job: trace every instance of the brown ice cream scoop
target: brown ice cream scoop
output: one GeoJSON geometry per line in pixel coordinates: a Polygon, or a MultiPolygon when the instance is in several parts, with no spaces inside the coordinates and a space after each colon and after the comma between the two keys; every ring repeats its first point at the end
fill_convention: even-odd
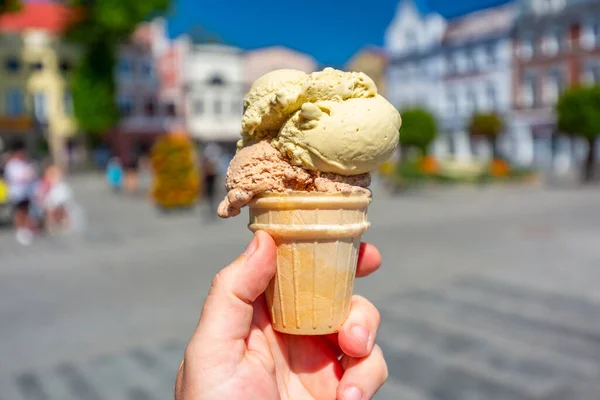
{"type": "Polygon", "coordinates": [[[240,214],[240,208],[248,204],[253,197],[263,192],[288,193],[296,191],[333,193],[337,192],[346,193],[360,193],[370,196],[370,192],[367,188],[370,183],[370,174],[351,176],[345,176],[309,171],[291,164],[271,145],[269,140],[263,140],[244,147],[240,149],[230,163],[226,177],[226,187],[229,192],[218,208],[218,215],[223,218],[227,218],[240,214]]]}

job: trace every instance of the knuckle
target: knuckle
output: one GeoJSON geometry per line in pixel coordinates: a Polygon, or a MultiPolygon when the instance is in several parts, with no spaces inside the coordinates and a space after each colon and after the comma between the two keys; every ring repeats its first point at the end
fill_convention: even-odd
{"type": "Polygon", "coordinates": [[[387,364],[385,360],[383,352],[379,345],[375,344],[372,353],[375,358],[377,365],[377,369],[379,374],[380,382],[386,382],[389,376],[389,372],[387,364]]]}

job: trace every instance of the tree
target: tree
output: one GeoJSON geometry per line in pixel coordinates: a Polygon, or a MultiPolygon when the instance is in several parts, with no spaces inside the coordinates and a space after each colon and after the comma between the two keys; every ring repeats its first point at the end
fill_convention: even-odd
{"type": "Polygon", "coordinates": [[[82,57],[73,74],[72,87],[75,117],[81,128],[94,142],[117,123],[118,114],[115,102],[115,89],[114,74],[119,44],[128,39],[138,25],[154,14],[168,10],[170,0],[70,0],[70,4],[80,11],[77,20],[70,28],[66,36],[68,40],[82,47],[82,57]]]}
{"type": "Polygon", "coordinates": [[[494,159],[499,159],[497,139],[504,129],[504,125],[502,119],[496,113],[474,113],[468,127],[469,134],[473,137],[478,138],[482,138],[488,141],[494,159]]]}
{"type": "Polygon", "coordinates": [[[19,10],[21,6],[21,2],[18,0],[0,0],[0,15],[5,12],[12,12],[17,11],[19,10]]]}
{"type": "Polygon", "coordinates": [[[155,175],[152,190],[152,197],[157,205],[166,209],[192,206],[197,200],[200,188],[199,173],[196,163],[196,156],[194,146],[188,136],[183,134],[174,133],[160,137],[152,147],[151,154],[152,167],[155,175]]]}
{"type": "Polygon", "coordinates": [[[594,173],[596,154],[596,146],[598,138],[600,134],[600,86],[586,88],[580,87],[575,87],[564,92],[561,96],[556,106],[558,118],[558,130],[566,134],[580,137],[585,139],[588,144],[587,156],[582,173],[582,179],[585,183],[594,180],[594,173]]]}
{"type": "Polygon", "coordinates": [[[402,113],[402,125],[400,129],[400,145],[406,148],[415,148],[420,150],[423,155],[427,155],[429,146],[435,138],[437,133],[437,124],[435,119],[429,111],[421,108],[406,109],[402,113]]]}

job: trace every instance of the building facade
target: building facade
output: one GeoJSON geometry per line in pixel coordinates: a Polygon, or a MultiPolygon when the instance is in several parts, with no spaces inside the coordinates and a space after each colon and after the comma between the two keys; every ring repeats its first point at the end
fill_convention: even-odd
{"type": "MultiPolygon", "coordinates": [[[[517,8],[511,3],[466,15],[449,21],[428,7],[426,0],[402,0],[392,21],[386,32],[385,44],[389,59],[387,78],[387,96],[400,110],[416,106],[425,108],[432,112],[438,121],[439,133],[432,150],[436,156],[468,160],[474,156],[488,158],[491,152],[486,143],[472,142],[467,132],[467,127],[473,113],[492,111],[500,114],[508,122],[511,103],[511,32],[517,8]]],[[[511,148],[507,140],[502,147],[505,153],[511,148]]]]}
{"type": "Polygon", "coordinates": [[[444,134],[436,144],[438,155],[454,155],[464,159],[474,156],[480,159],[489,159],[492,153],[487,142],[471,139],[466,129],[474,113],[491,112],[498,114],[504,121],[506,130],[499,145],[504,156],[513,157],[512,149],[519,147],[518,138],[511,136],[511,83],[512,77],[511,34],[516,14],[516,6],[513,2],[504,5],[471,13],[448,22],[439,51],[439,63],[442,72],[441,81],[442,95],[439,99],[440,126],[444,134]]]}
{"type": "Polygon", "coordinates": [[[224,151],[233,154],[235,150],[235,145],[240,136],[240,120],[243,110],[243,99],[245,92],[244,78],[243,57],[241,49],[223,44],[209,44],[195,43],[188,38],[187,48],[184,64],[185,112],[186,128],[190,135],[201,144],[213,143],[221,147],[224,151]]]}
{"type": "Polygon", "coordinates": [[[120,45],[115,74],[116,84],[116,101],[120,114],[120,121],[110,135],[112,149],[126,164],[133,165],[143,156],[147,154],[156,138],[182,125],[182,102],[176,84],[167,79],[175,70],[170,64],[172,54],[171,45],[166,36],[162,19],[139,25],[128,41],[120,45]]]}
{"type": "Polygon", "coordinates": [[[533,164],[559,172],[564,172],[574,166],[584,156],[587,144],[579,140],[569,138],[557,131],[556,124],[555,104],[561,93],[570,86],[600,84],[600,2],[593,0],[522,0],[514,30],[513,53],[514,57],[513,102],[516,132],[523,138],[529,138],[529,146],[531,150],[527,152],[533,164]]]}
{"type": "Polygon", "coordinates": [[[42,141],[48,144],[51,156],[57,164],[66,167],[73,161],[75,155],[77,126],[73,117],[73,104],[68,82],[70,73],[77,61],[78,55],[77,49],[60,40],[60,35],[68,26],[71,16],[68,8],[58,3],[24,3],[19,11],[0,15],[0,74],[0,134],[6,142],[19,137],[29,144],[31,150],[38,147],[42,141]]]}

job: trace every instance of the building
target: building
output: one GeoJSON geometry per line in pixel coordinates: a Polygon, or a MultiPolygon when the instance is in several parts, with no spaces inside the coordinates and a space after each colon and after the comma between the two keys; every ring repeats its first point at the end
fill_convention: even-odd
{"type": "Polygon", "coordinates": [[[481,157],[488,157],[490,152],[485,143],[472,143],[467,133],[467,126],[474,111],[493,111],[507,117],[510,110],[511,88],[511,41],[510,37],[515,15],[515,5],[509,4],[480,11],[449,20],[429,7],[426,0],[402,0],[398,5],[396,13],[385,34],[385,46],[389,57],[387,77],[387,97],[399,110],[415,106],[424,107],[433,113],[438,121],[440,131],[432,149],[438,157],[452,156],[459,159],[468,160],[475,154],[481,157]]]}
{"type": "Polygon", "coordinates": [[[73,104],[68,82],[69,76],[77,60],[78,54],[77,50],[60,39],[60,35],[68,26],[72,17],[70,10],[63,5],[50,2],[25,2],[19,11],[12,13],[6,13],[0,16],[0,101],[0,134],[5,142],[17,137],[24,139],[32,149],[39,147],[41,140],[49,145],[51,156],[59,165],[66,166],[72,161],[77,141],[76,135],[78,131],[73,115],[73,104]]]}
{"type": "Polygon", "coordinates": [[[140,157],[147,154],[157,137],[179,127],[182,123],[183,104],[181,98],[181,91],[178,86],[177,63],[174,57],[173,47],[167,39],[162,19],[140,24],[128,41],[120,45],[115,75],[116,81],[116,101],[120,114],[120,121],[110,135],[110,140],[113,151],[128,165],[136,163],[140,157]]]}
{"type": "Polygon", "coordinates": [[[210,143],[220,146],[221,150],[232,155],[235,151],[236,143],[240,136],[240,121],[243,110],[243,99],[245,92],[244,79],[243,56],[241,49],[221,43],[199,43],[188,37],[184,37],[187,42],[184,64],[184,74],[186,130],[201,146],[210,143]]]}
{"type": "Polygon", "coordinates": [[[442,104],[437,108],[440,112],[440,126],[444,134],[436,144],[438,155],[454,154],[462,158],[468,158],[473,155],[481,159],[491,158],[492,153],[487,142],[472,140],[466,130],[474,112],[492,112],[497,114],[504,120],[506,131],[499,149],[504,156],[513,157],[513,149],[519,147],[518,138],[511,137],[511,97],[512,63],[511,51],[512,45],[511,33],[516,15],[516,6],[513,2],[504,5],[475,12],[449,21],[442,39],[439,55],[442,74],[441,79],[442,95],[437,100],[442,104]]]}
{"type": "Polygon", "coordinates": [[[513,102],[516,133],[523,138],[523,143],[519,151],[533,164],[560,172],[569,169],[584,155],[587,143],[571,139],[557,132],[554,108],[559,95],[569,86],[577,85],[600,84],[600,3],[596,0],[522,0],[514,30],[514,57],[513,102]]]}
{"type": "Polygon", "coordinates": [[[386,96],[386,76],[388,61],[387,55],[383,49],[373,46],[369,46],[362,49],[353,56],[351,58],[344,67],[345,71],[363,72],[373,79],[378,89],[379,94],[386,96]]]}
{"type": "Polygon", "coordinates": [[[279,69],[294,69],[310,73],[315,71],[317,67],[317,62],[312,56],[281,46],[275,46],[249,51],[244,54],[244,79],[246,92],[250,88],[251,84],[258,78],[271,71],[279,69]]]}
{"type": "Polygon", "coordinates": [[[438,52],[446,27],[446,20],[439,14],[429,9],[425,0],[401,0],[394,16],[385,33],[385,47],[389,60],[387,75],[387,99],[400,110],[417,105],[426,107],[436,114],[439,110],[439,96],[441,81],[439,66],[438,52]]]}

